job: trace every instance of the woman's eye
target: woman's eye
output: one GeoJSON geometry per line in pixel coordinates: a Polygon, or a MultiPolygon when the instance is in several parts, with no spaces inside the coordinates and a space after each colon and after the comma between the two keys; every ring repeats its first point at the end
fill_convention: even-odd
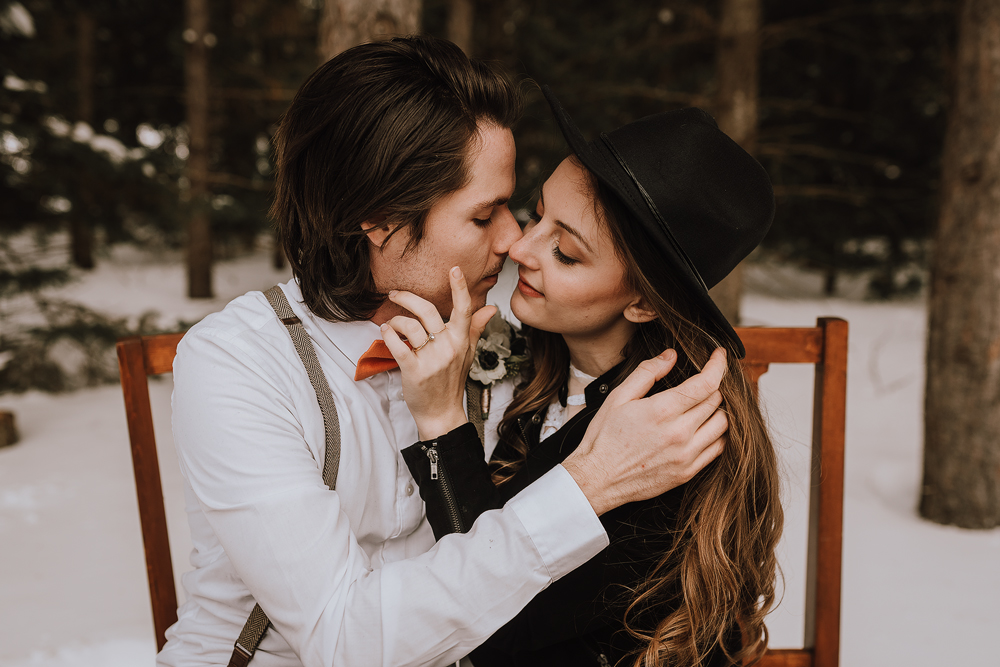
{"type": "Polygon", "coordinates": [[[553,247],[553,255],[556,259],[556,260],[565,265],[570,266],[575,264],[580,261],[564,254],[560,249],[558,245],[553,247]]]}
{"type": "Polygon", "coordinates": [[[538,223],[541,219],[541,215],[531,209],[528,213],[528,217],[530,221],[538,223]]]}
{"type": "Polygon", "coordinates": [[[492,216],[484,219],[474,218],[473,219],[474,224],[479,227],[485,227],[491,224],[492,220],[492,216]]]}

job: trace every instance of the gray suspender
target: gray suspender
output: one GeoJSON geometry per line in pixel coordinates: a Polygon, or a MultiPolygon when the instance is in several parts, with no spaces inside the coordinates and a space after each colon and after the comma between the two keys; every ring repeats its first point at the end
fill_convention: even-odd
{"type": "MultiPolygon", "coordinates": [[[[285,325],[316,394],[323,418],[326,443],[323,470],[323,480],[331,490],[335,489],[340,460],[341,440],[338,415],[332,393],[318,360],[314,347],[300,320],[293,312],[281,288],[276,285],[263,293],[280,320],[285,325]]],[[[228,667],[246,667],[254,655],[269,624],[267,617],[258,603],[253,609],[235,645],[228,667]]],[[[483,422],[480,404],[481,385],[471,380],[467,382],[467,408],[470,417],[483,439],[483,422]]]]}
{"type": "MultiPolygon", "coordinates": [[[[299,319],[292,310],[281,288],[275,285],[264,293],[279,319],[285,325],[316,394],[324,422],[325,436],[325,452],[323,470],[323,480],[331,490],[335,489],[339,465],[341,444],[339,421],[333,396],[310,339],[299,319]]],[[[269,624],[269,620],[258,603],[253,609],[235,645],[228,667],[246,667],[252,658],[269,624]]]]}

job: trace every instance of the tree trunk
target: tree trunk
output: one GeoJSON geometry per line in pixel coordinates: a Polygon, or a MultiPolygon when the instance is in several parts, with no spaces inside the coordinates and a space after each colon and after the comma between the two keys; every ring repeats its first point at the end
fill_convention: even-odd
{"type": "Polygon", "coordinates": [[[970,528],[990,528],[1000,525],[1000,272],[997,267],[1000,254],[1000,4],[989,0],[966,0],[960,8],[954,92],[943,152],[941,207],[931,268],[925,412],[925,452],[920,514],[934,521],[970,528]]]}
{"type": "MultiPolygon", "coordinates": [[[[93,126],[94,106],[95,55],[94,51],[96,23],[92,13],[81,9],[77,14],[77,120],[93,126]]],[[[71,252],[71,260],[78,268],[93,269],[95,264],[93,254],[93,228],[87,218],[89,212],[85,200],[77,201],[69,216],[69,225],[71,252]]]]}
{"type": "Polygon", "coordinates": [[[367,42],[419,32],[421,5],[420,0],[326,0],[319,28],[319,53],[322,60],[326,61],[350,47],[367,42]]]}
{"type": "Polygon", "coordinates": [[[465,52],[467,56],[472,57],[474,16],[474,7],[473,0],[450,0],[447,28],[448,39],[455,43],[465,52]]]}
{"type": "Polygon", "coordinates": [[[19,438],[15,423],[15,418],[14,413],[0,409],[0,447],[4,447],[12,445],[18,442],[19,438]]]}
{"type": "Polygon", "coordinates": [[[212,283],[212,242],[207,200],[209,194],[207,181],[209,161],[208,144],[209,120],[209,97],[208,46],[205,39],[208,34],[209,12],[206,0],[186,0],[185,61],[186,111],[189,137],[187,165],[187,177],[189,181],[189,212],[187,243],[188,295],[192,298],[209,298],[213,296],[212,283]]]}
{"type": "MultiPolygon", "coordinates": [[[[720,128],[752,155],[756,148],[758,117],[758,93],[761,15],[761,0],[723,0],[721,7],[717,62],[718,94],[716,104],[716,118],[720,128]]],[[[711,296],[727,319],[735,326],[739,324],[743,269],[741,264],[726,278],[711,290],[711,296]]]]}

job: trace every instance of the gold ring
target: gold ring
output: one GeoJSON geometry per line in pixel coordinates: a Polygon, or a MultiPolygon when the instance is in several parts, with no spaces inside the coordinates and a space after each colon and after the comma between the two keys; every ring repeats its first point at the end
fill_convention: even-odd
{"type": "Polygon", "coordinates": [[[435,339],[435,333],[428,333],[428,337],[425,340],[420,346],[413,348],[412,352],[416,352],[420,350],[435,339]]]}

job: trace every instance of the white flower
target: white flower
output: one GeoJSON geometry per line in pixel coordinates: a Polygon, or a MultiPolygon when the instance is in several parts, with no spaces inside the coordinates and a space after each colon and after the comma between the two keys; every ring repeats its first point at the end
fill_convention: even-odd
{"type": "Polygon", "coordinates": [[[489,386],[495,382],[502,379],[506,374],[506,368],[503,360],[498,360],[496,366],[491,370],[484,370],[478,363],[478,361],[474,363],[470,372],[470,377],[484,385],[489,386]]]}
{"type": "Polygon", "coordinates": [[[487,338],[493,335],[502,335],[505,339],[508,346],[511,333],[511,325],[503,319],[498,310],[488,322],[481,336],[487,338]]]}
{"type": "Polygon", "coordinates": [[[477,345],[475,357],[469,374],[470,378],[488,387],[494,383],[507,377],[508,373],[513,374],[517,372],[519,364],[527,359],[527,352],[516,357],[512,356],[512,344],[515,339],[519,340],[519,348],[523,347],[523,342],[513,327],[497,313],[487,324],[477,345]]]}

